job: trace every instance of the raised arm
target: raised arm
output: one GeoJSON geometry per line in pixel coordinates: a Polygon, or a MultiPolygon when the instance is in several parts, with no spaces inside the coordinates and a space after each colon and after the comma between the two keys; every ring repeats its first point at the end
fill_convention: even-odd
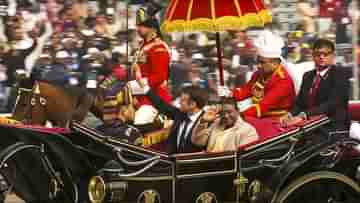
{"type": "Polygon", "coordinates": [[[178,116],[181,116],[183,113],[177,108],[176,107],[169,104],[168,104],[161,99],[154,91],[150,90],[149,90],[147,94],[148,97],[156,108],[157,109],[162,113],[163,113],[167,116],[173,119],[178,116]]]}

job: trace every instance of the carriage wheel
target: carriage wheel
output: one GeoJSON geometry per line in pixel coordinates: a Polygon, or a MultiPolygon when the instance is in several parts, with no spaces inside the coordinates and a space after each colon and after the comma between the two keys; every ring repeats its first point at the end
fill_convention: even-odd
{"type": "Polygon", "coordinates": [[[324,171],[314,172],[303,176],[299,178],[292,182],[281,191],[275,203],[342,203],[351,203],[358,202],[360,198],[360,188],[358,184],[348,177],[336,172],[324,171]]]}
{"type": "Polygon", "coordinates": [[[0,203],[4,203],[7,193],[8,189],[9,191],[9,186],[3,175],[0,172],[0,203]]]}
{"type": "MultiPolygon", "coordinates": [[[[78,203],[79,199],[79,195],[78,186],[73,180],[69,171],[68,168],[61,166],[57,166],[55,169],[53,164],[47,157],[42,154],[38,154],[40,158],[39,157],[39,162],[44,168],[44,172],[52,178],[49,179],[48,192],[49,198],[54,202],[59,202],[63,203],[65,202],[78,203]],[[58,176],[61,180],[64,186],[63,188],[54,176],[58,176]]],[[[0,166],[8,166],[6,167],[0,168],[0,173],[2,177],[0,177],[0,184],[3,178],[4,184],[3,190],[0,186],[0,203],[2,203],[2,198],[6,199],[7,192],[11,187],[6,182],[14,182],[18,175],[16,175],[17,169],[12,161],[13,157],[18,154],[24,150],[32,149],[36,149],[37,154],[40,149],[39,146],[26,144],[22,143],[16,143],[6,148],[6,149],[1,152],[1,157],[2,157],[0,166]]],[[[26,199],[26,194],[24,198],[20,195],[21,198],[26,199]]]]}

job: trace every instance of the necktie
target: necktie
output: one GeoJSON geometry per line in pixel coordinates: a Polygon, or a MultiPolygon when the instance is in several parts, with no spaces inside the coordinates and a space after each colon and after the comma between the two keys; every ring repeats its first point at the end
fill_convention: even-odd
{"type": "Polygon", "coordinates": [[[186,135],[187,129],[191,120],[187,117],[183,122],[184,122],[184,125],[182,131],[180,135],[180,138],[178,146],[178,151],[180,151],[184,149],[186,142],[186,135]]]}
{"type": "Polygon", "coordinates": [[[314,80],[313,85],[310,90],[309,95],[309,103],[308,101],[309,108],[310,108],[314,107],[315,103],[316,96],[318,92],[321,80],[321,75],[318,73],[317,73],[314,80]]]}

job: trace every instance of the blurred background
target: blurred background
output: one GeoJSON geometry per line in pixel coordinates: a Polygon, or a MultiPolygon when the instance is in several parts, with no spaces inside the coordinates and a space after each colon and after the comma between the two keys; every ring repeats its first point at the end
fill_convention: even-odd
{"type": "MultiPolygon", "coordinates": [[[[16,71],[21,72],[26,75],[57,69],[62,71],[81,72],[86,72],[95,67],[98,69],[100,79],[112,73],[115,68],[129,68],[131,63],[133,54],[139,44],[140,38],[136,35],[135,24],[135,13],[141,4],[143,0],[42,0],[0,0],[0,112],[11,112],[16,96],[13,88],[17,85],[16,71]]],[[[286,42],[283,52],[283,56],[298,69],[311,69],[312,54],[311,49],[312,42],[318,37],[324,37],[332,40],[336,43],[337,63],[348,71],[352,86],[350,91],[354,100],[359,99],[359,84],[358,80],[360,73],[358,66],[360,22],[359,18],[360,2],[356,0],[264,0],[273,17],[273,23],[266,27],[281,35],[286,42]]],[[[215,33],[177,33],[169,35],[164,34],[164,38],[168,43],[172,52],[172,57],[170,71],[170,83],[173,95],[177,95],[180,88],[188,85],[195,84],[208,88],[214,95],[218,82],[215,33]]],[[[240,85],[246,82],[256,68],[253,41],[261,29],[249,29],[242,31],[230,30],[221,34],[223,49],[226,85],[232,87],[240,85]]],[[[159,3],[166,7],[169,0],[160,0],[159,3]]]]}

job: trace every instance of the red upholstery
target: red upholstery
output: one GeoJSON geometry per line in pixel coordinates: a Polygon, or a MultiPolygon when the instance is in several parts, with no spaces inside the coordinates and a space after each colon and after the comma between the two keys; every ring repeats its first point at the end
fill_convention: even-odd
{"type": "Polygon", "coordinates": [[[289,132],[297,129],[301,127],[303,127],[321,119],[325,117],[321,115],[319,116],[315,116],[311,118],[310,119],[298,124],[295,126],[284,128],[280,126],[280,123],[274,120],[270,119],[266,119],[251,118],[249,117],[245,119],[248,123],[255,127],[256,130],[259,136],[259,140],[256,141],[243,146],[240,148],[241,150],[245,149],[250,146],[261,143],[289,132]]]}
{"type": "Polygon", "coordinates": [[[63,128],[49,128],[42,126],[33,126],[29,125],[24,127],[26,127],[26,128],[42,132],[46,133],[50,133],[65,134],[69,134],[71,131],[69,129],[63,128]]]}
{"type": "Polygon", "coordinates": [[[69,129],[63,128],[49,128],[42,126],[36,125],[32,125],[14,124],[5,124],[12,126],[16,128],[20,128],[33,130],[45,133],[50,133],[65,134],[69,134],[71,131],[69,129]]]}
{"type": "Polygon", "coordinates": [[[261,142],[272,138],[283,133],[291,130],[295,128],[288,128],[286,129],[281,127],[279,123],[280,122],[274,121],[276,120],[266,118],[262,119],[255,118],[253,117],[249,117],[245,119],[247,120],[246,121],[253,126],[256,130],[259,136],[259,141],[257,142],[261,142]]]}
{"type": "Polygon", "coordinates": [[[261,119],[252,117],[249,117],[245,118],[245,121],[252,125],[256,130],[260,138],[256,141],[248,144],[241,147],[241,149],[244,149],[250,146],[261,143],[265,142],[265,141],[278,136],[282,134],[290,131],[296,129],[296,127],[284,128],[282,128],[278,122],[274,120],[269,118],[265,118],[261,119]]]}
{"type": "Polygon", "coordinates": [[[356,121],[360,121],[360,102],[355,102],[357,103],[353,102],[355,103],[350,103],[348,107],[351,117],[351,120],[356,121]]]}

